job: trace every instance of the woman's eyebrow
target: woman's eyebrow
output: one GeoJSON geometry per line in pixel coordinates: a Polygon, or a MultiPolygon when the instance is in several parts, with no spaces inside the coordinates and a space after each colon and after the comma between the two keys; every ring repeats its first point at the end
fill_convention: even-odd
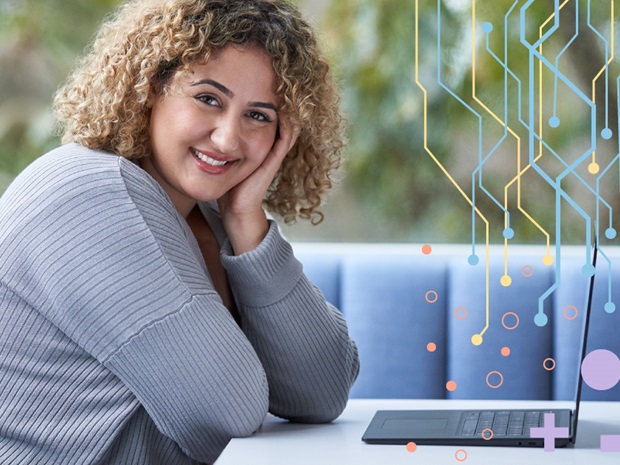
{"type": "Polygon", "coordinates": [[[234,97],[234,92],[233,92],[225,86],[222,84],[218,82],[211,79],[204,79],[191,84],[192,87],[201,85],[206,84],[210,85],[216,88],[229,97],[234,97]]]}
{"type": "Polygon", "coordinates": [[[249,105],[251,107],[261,108],[273,110],[275,113],[279,113],[277,108],[274,104],[263,102],[250,102],[249,105]]]}
{"type": "MultiPolygon", "coordinates": [[[[204,79],[191,84],[192,87],[201,85],[205,84],[210,85],[214,87],[219,90],[227,96],[231,98],[235,96],[234,92],[229,89],[224,85],[214,80],[210,79],[204,79]]],[[[278,110],[275,105],[271,103],[263,102],[255,101],[257,102],[250,102],[248,106],[254,107],[263,108],[272,110],[278,114],[278,110]]]]}

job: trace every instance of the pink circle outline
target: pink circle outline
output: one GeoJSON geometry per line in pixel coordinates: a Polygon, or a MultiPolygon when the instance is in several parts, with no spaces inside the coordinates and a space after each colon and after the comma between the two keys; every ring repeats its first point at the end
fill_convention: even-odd
{"type": "Polygon", "coordinates": [[[556,365],[556,363],[554,359],[549,357],[550,358],[546,358],[543,362],[543,368],[547,371],[551,371],[555,369],[556,365]],[[546,363],[547,361],[550,361],[554,364],[550,367],[547,367],[546,363]]]}
{"type": "Polygon", "coordinates": [[[433,304],[437,302],[439,296],[438,296],[437,292],[433,290],[430,290],[426,293],[425,298],[428,303],[429,303],[433,304]],[[433,295],[434,293],[434,299],[429,298],[429,295],[433,295]]]}
{"type": "Polygon", "coordinates": [[[460,320],[464,320],[468,316],[468,312],[465,306],[460,306],[456,308],[455,313],[456,318],[460,320]],[[461,310],[465,313],[461,316],[459,316],[459,310],[461,310]]]}
{"type": "Polygon", "coordinates": [[[502,386],[502,385],[504,381],[503,375],[498,371],[492,371],[487,374],[486,378],[486,382],[489,387],[493,389],[497,389],[502,386]],[[489,377],[494,374],[496,374],[500,377],[500,381],[498,385],[491,385],[489,381],[489,377]]]}
{"type": "Polygon", "coordinates": [[[519,326],[520,320],[518,315],[514,312],[506,312],[502,317],[502,325],[505,329],[509,330],[513,330],[515,329],[519,326]],[[516,319],[516,324],[515,322],[514,326],[508,327],[505,323],[505,317],[509,315],[514,315],[516,319]]]}
{"type": "Polygon", "coordinates": [[[527,278],[532,277],[534,273],[534,271],[533,267],[529,265],[525,265],[522,269],[522,275],[527,278]],[[527,274],[526,272],[527,269],[527,274]]]}
{"type": "Polygon", "coordinates": [[[576,319],[579,313],[577,308],[576,307],[572,305],[569,305],[564,308],[563,313],[564,316],[567,320],[572,321],[576,319]],[[575,313],[573,317],[571,318],[568,317],[566,312],[567,310],[568,309],[573,309],[575,313]]]}

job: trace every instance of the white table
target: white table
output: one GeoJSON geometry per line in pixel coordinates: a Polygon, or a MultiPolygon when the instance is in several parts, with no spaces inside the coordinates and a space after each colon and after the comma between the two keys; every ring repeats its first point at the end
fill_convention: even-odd
{"type": "Polygon", "coordinates": [[[393,445],[368,445],[361,441],[361,437],[376,410],[381,409],[488,408],[488,409],[565,407],[571,408],[571,404],[525,401],[457,401],[435,400],[379,400],[353,399],[339,418],[331,424],[319,425],[293,424],[271,417],[266,420],[260,430],[250,438],[233,439],[217,461],[215,465],[307,465],[396,465],[400,464],[415,465],[453,464],[480,465],[530,465],[535,464],[554,465],[620,465],[620,452],[601,452],[600,445],[600,435],[620,435],[620,403],[582,402],[580,411],[577,441],[575,447],[559,448],[552,452],[546,452],[541,448],[471,447],[447,446],[418,446],[416,452],[409,452],[405,446],[393,445]]]}

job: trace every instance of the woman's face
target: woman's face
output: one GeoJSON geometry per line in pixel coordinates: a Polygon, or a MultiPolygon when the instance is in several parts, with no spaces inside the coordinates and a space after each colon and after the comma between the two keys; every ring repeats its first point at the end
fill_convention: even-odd
{"type": "Polygon", "coordinates": [[[264,51],[256,47],[228,47],[213,53],[207,64],[195,64],[186,72],[177,72],[168,85],[168,92],[153,95],[151,101],[150,133],[152,148],[151,156],[141,161],[142,167],[157,180],[170,197],[179,212],[186,217],[197,201],[209,201],[217,199],[245,179],[263,162],[275,142],[278,125],[278,99],[275,93],[276,79],[271,59],[264,51]]]}

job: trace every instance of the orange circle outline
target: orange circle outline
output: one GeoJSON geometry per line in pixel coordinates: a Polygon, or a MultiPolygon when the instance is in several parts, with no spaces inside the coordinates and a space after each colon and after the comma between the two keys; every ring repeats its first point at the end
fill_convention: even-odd
{"type": "Polygon", "coordinates": [[[463,462],[467,460],[468,456],[467,452],[463,449],[460,449],[456,451],[455,455],[455,459],[460,462],[463,462]],[[461,453],[461,452],[465,455],[462,459],[460,458],[459,457],[459,453],[461,453]]]}
{"type": "Polygon", "coordinates": [[[547,371],[551,371],[555,369],[556,365],[556,363],[554,359],[549,357],[550,358],[546,358],[543,362],[543,368],[547,371]],[[546,362],[549,361],[553,362],[553,364],[549,369],[546,365],[546,362]]]}
{"type": "Polygon", "coordinates": [[[460,306],[456,308],[455,313],[455,317],[460,320],[464,320],[468,315],[468,311],[465,306],[460,306]],[[459,316],[458,312],[460,311],[458,310],[462,310],[464,311],[464,315],[463,316],[459,316]]]}
{"type": "Polygon", "coordinates": [[[482,430],[481,435],[484,440],[488,441],[492,439],[494,435],[493,430],[489,428],[486,428],[482,430]],[[489,432],[490,434],[490,436],[485,436],[485,432],[489,432]]]}
{"type": "Polygon", "coordinates": [[[576,319],[579,313],[577,308],[576,307],[572,305],[569,305],[564,308],[563,313],[564,316],[567,320],[572,321],[576,319]],[[566,313],[567,308],[568,309],[574,309],[575,313],[573,317],[571,318],[568,317],[566,313]]]}
{"type": "Polygon", "coordinates": [[[506,312],[502,317],[502,325],[505,329],[509,330],[513,330],[517,328],[519,326],[520,320],[518,315],[514,312],[506,312]],[[508,327],[505,323],[505,317],[508,315],[514,315],[516,319],[516,322],[514,326],[510,327],[508,327]]]}
{"type": "Polygon", "coordinates": [[[428,290],[425,296],[426,301],[431,304],[433,304],[437,302],[439,297],[437,292],[433,290],[428,290]],[[429,297],[429,294],[434,294],[435,298],[431,300],[429,297]]]}
{"type": "Polygon", "coordinates": [[[529,265],[525,265],[522,269],[522,275],[527,278],[532,277],[534,273],[534,271],[533,267],[529,265]],[[526,271],[527,270],[530,272],[526,273],[526,271]]]}
{"type": "Polygon", "coordinates": [[[504,379],[503,375],[500,372],[496,371],[492,371],[487,374],[486,378],[486,382],[489,387],[493,389],[497,389],[503,385],[504,379]],[[489,381],[489,377],[493,374],[497,374],[500,378],[500,383],[497,385],[491,385],[489,381]]]}

